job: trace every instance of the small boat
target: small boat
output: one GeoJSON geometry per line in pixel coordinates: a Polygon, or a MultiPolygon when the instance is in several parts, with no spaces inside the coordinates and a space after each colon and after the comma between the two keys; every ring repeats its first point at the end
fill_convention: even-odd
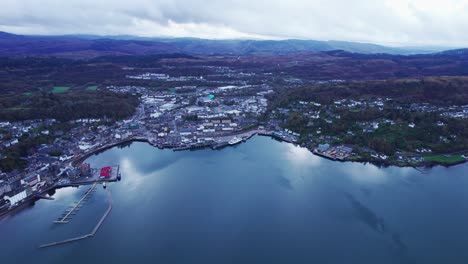
{"type": "Polygon", "coordinates": [[[237,137],[237,136],[233,138],[227,143],[230,145],[235,145],[243,141],[242,140],[242,139],[237,137]]]}
{"type": "Polygon", "coordinates": [[[103,183],[103,188],[106,189],[107,187],[106,182],[103,183]]]}

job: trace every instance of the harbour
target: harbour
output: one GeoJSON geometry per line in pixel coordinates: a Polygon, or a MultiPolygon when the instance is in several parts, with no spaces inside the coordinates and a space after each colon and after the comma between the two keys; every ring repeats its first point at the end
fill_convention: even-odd
{"type": "MultiPolygon", "coordinates": [[[[109,204],[107,209],[96,225],[90,233],[76,237],[70,238],[55,242],[43,244],[38,247],[41,248],[46,248],[56,246],[58,246],[70,243],[79,241],[84,239],[91,238],[95,235],[104,222],[105,220],[108,216],[112,209],[112,200],[110,191],[108,191],[108,202],[109,204]]],[[[55,221],[54,223],[68,223],[68,221],[64,221],[63,220],[59,221],[55,221]]],[[[89,194],[89,192],[86,192],[85,196],[89,194]]],[[[93,190],[95,186],[96,185],[93,185],[93,190]]],[[[66,220],[66,217],[62,218],[66,220]]]]}
{"type": "Polygon", "coordinates": [[[195,152],[187,151],[160,150],[142,142],[136,142],[125,148],[113,148],[85,160],[91,167],[101,168],[109,164],[119,164],[120,173],[124,176],[120,182],[109,182],[106,191],[97,183],[95,192],[66,225],[53,223],[61,213],[83,197],[92,185],[57,189],[52,200],[41,199],[29,208],[2,220],[0,224],[0,231],[9,241],[0,251],[6,261],[45,263],[85,263],[98,261],[152,263],[185,263],[189,262],[208,263],[253,262],[259,263],[286,262],[303,263],[304,259],[315,262],[388,263],[438,263],[452,256],[459,256],[450,263],[459,263],[465,260],[462,249],[467,242],[464,224],[468,219],[466,208],[468,179],[463,176],[467,166],[439,167],[426,170],[424,174],[411,168],[380,168],[371,164],[334,162],[311,154],[307,149],[261,137],[254,137],[245,143],[215,151],[204,149],[195,152]],[[452,238],[450,245],[436,242],[452,238]],[[366,252],[350,258],[352,252],[366,252]],[[112,203],[107,195],[107,191],[112,192],[112,203]],[[343,254],[330,254],[338,250],[343,254]]]}
{"type": "Polygon", "coordinates": [[[97,184],[98,183],[94,183],[91,188],[89,188],[81,199],[68,209],[65,212],[58,220],[54,221],[54,223],[62,224],[66,224],[71,219],[72,215],[75,215],[83,205],[85,203],[88,201],[90,195],[91,195],[95,192],[95,188],[97,184]]]}

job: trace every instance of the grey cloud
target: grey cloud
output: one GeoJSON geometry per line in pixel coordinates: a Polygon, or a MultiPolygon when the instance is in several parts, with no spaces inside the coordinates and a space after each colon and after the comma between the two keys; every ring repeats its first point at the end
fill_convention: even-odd
{"type": "Polygon", "coordinates": [[[443,2],[436,0],[358,0],[354,1],[332,0],[273,0],[267,1],[245,0],[230,1],[226,0],[135,0],[131,1],[117,0],[69,0],[65,1],[47,0],[1,0],[0,30],[12,30],[16,33],[39,34],[132,34],[148,36],[186,36],[216,38],[249,37],[270,38],[291,38],[329,40],[343,40],[391,44],[414,45],[443,45],[460,46],[468,44],[468,16],[465,15],[468,10],[468,0],[447,0],[443,2]]]}

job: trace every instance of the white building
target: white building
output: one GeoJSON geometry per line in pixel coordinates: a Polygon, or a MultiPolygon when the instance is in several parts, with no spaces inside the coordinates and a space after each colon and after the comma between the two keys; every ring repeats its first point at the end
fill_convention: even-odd
{"type": "Polygon", "coordinates": [[[9,201],[11,206],[13,206],[17,204],[23,200],[27,198],[28,195],[27,194],[26,190],[23,191],[11,197],[7,196],[4,197],[4,199],[9,201]]]}

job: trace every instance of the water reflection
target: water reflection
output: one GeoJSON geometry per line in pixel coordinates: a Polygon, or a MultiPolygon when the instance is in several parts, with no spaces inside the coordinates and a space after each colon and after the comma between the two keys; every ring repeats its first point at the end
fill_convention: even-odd
{"type": "Polygon", "coordinates": [[[290,180],[282,175],[278,175],[277,177],[277,181],[280,186],[285,188],[289,190],[293,190],[294,189],[290,180]]]}
{"type": "MultiPolygon", "coordinates": [[[[39,201],[34,207],[0,223],[0,232],[7,242],[0,248],[0,254],[5,263],[78,263],[354,263],[467,263],[466,246],[468,242],[468,230],[465,226],[468,219],[468,200],[466,166],[446,168],[438,167],[423,175],[414,169],[382,168],[367,164],[333,162],[313,155],[306,149],[256,136],[247,143],[217,151],[176,152],[160,150],[143,143],[132,144],[130,148],[114,148],[89,159],[93,167],[119,163],[122,171],[123,181],[109,185],[114,203],[113,212],[94,238],[83,242],[40,252],[36,246],[53,232],[58,238],[68,237],[63,231],[50,228],[52,220],[82,193],[83,189],[68,188],[56,191],[56,201],[39,201]]],[[[82,224],[102,215],[105,199],[98,194],[77,217],[82,217],[83,221],[75,221],[66,227],[77,233],[83,230],[82,224]]]]}
{"type": "Polygon", "coordinates": [[[383,183],[387,182],[387,171],[374,165],[370,164],[365,165],[356,163],[348,163],[347,166],[340,166],[342,173],[347,176],[352,180],[357,183],[383,184],[383,183]]]}
{"type": "Polygon", "coordinates": [[[120,168],[124,177],[130,177],[132,178],[128,180],[126,178],[125,183],[125,185],[128,191],[137,191],[140,186],[145,183],[145,176],[139,169],[139,167],[134,165],[133,161],[128,158],[122,158],[121,161],[120,168]]]}
{"type": "Polygon", "coordinates": [[[379,234],[386,236],[388,235],[391,242],[396,250],[396,254],[403,259],[407,259],[407,254],[408,248],[401,238],[398,232],[392,232],[385,224],[384,220],[377,215],[372,209],[366,206],[353,196],[349,193],[345,193],[345,196],[352,206],[355,216],[363,223],[379,234]]]}
{"type": "Polygon", "coordinates": [[[68,199],[77,192],[80,188],[74,187],[71,187],[67,188],[63,188],[56,190],[55,194],[53,195],[54,199],[59,200],[64,199],[68,199]]]}
{"type": "Polygon", "coordinates": [[[292,144],[286,144],[286,157],[289,161],[295,165],[308,166],[312,167],[316,167],[320,166],[322,159],[313,155],[307,148],[296,146],[292,144]]]}
{"type": "Polygon", "coordinates": [[[378,217],[376,213],[375,213],[369,208],[365,206],[361,203],[352,195],[348,193],[345,193],[346,198],[349,200],[354,210],[355,214],[358,218],[360,220],[367,225],[373,229],[374,231],[382,233],[385,232],[385,228],[384,221],[378,217]]]}

